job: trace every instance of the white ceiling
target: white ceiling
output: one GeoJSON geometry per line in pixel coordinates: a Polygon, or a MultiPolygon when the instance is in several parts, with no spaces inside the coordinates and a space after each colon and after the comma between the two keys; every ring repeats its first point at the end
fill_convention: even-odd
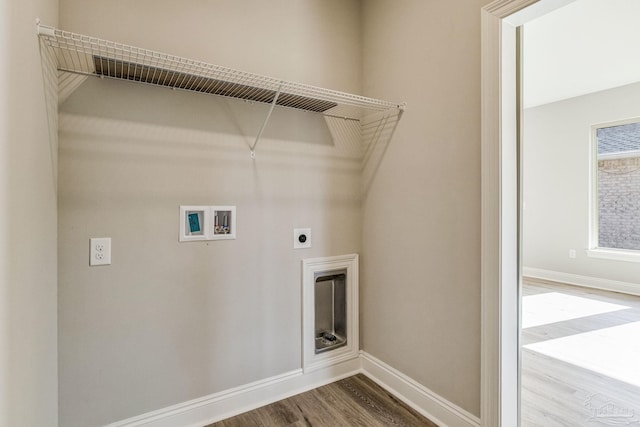
{"type": "Polygon", "coordinates": [[[540,105],[640,81],[640,0],[578,0],[526,24],[524,29],[523,64],[524,81],[523,86],[523,99],[525,108],[540,105]]]}

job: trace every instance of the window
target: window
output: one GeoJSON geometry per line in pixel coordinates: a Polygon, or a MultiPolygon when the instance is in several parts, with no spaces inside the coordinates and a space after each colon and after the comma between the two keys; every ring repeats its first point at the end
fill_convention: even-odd
{"type": "MultiPolygon", "coordinates": [[[[608,249],[620,251],[640,251],[640,119],[603,125],[594,127],[595,177],[594,189],[595,193],[592,217],[593,222],[592,249],[608,249]]],[[[634,252],[634,257],[640,254],[634,252]]]]}

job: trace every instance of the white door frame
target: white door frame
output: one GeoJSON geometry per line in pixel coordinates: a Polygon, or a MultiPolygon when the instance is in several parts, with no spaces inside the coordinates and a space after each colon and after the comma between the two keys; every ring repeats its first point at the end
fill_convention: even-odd
{"type": "Polygon", "coordinates": [[[516,30],[518,26],[576,0],[497,0],[482,9],[482,83],[481,188],[482,194],[481,217],[481,304],[482,308],[481,325],[481,419],[483,427],[513,427],[519,425],[519,303],[518,178],[518,120],[516,65],[516,30]]]}

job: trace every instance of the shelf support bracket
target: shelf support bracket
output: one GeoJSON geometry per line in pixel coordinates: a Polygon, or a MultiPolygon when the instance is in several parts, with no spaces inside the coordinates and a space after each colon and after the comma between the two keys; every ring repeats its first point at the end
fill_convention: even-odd
{"type": "Polygon", "coordinates": [[[276,104],[282,88],[282,84],[281,82],[276,92],[268,112],[262,125],[253,144],[250,148],[251,152],[251,158],[255,160],[255,149],[269,120],[272,113],[276,104]]]}

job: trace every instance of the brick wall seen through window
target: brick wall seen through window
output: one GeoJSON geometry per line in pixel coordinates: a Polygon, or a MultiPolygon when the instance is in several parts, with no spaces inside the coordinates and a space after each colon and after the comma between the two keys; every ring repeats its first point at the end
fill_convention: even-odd
{"type": "Polygon", "coordinates": [[[597,152],[597,190],[598,210],[597,214],[598,226],[598,247],[631,250],[640,250],[640,119],[639,122],[596,128],[597,152]]]}

